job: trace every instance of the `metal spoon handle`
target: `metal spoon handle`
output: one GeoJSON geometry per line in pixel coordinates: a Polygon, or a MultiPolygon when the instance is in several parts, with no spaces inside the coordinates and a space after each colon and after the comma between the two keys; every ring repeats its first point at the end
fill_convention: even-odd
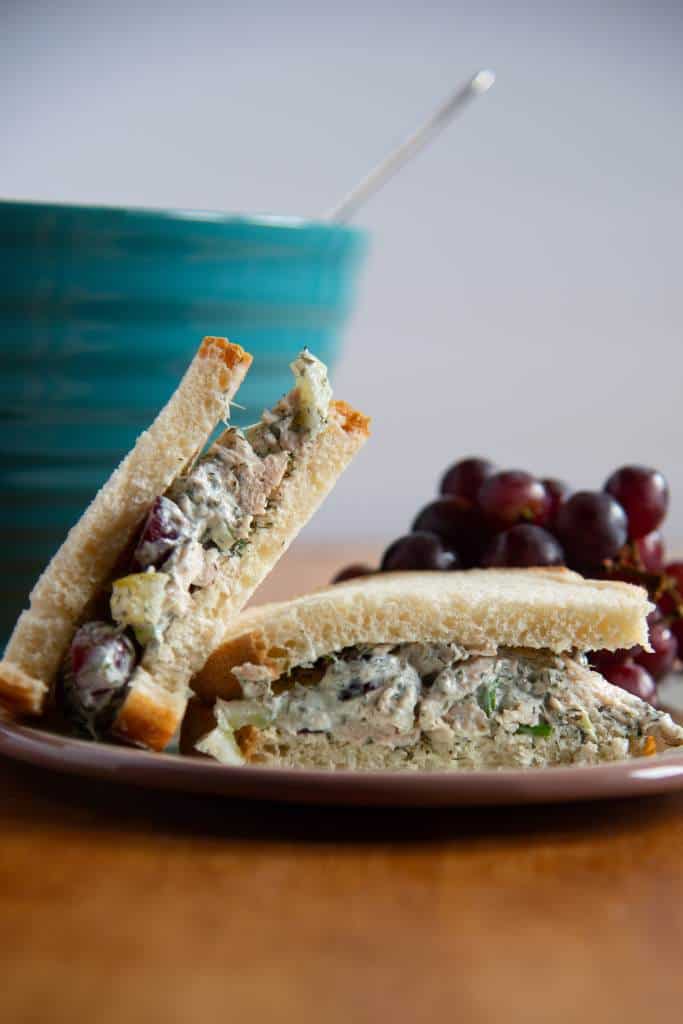
{"type": "Polygon", "coordinates": [[[354,189],[347,194],[339,204],[327,212],[324,219],[340,222],[350,219],[359,207],[408,161],[444,128],[454,115],[467,105],[474,98],[487,92],[495,82],[495,73],[490,70],[480,70],[468,81],[447,98],[431,116],[405,141],[366,176],[354,189]]]}

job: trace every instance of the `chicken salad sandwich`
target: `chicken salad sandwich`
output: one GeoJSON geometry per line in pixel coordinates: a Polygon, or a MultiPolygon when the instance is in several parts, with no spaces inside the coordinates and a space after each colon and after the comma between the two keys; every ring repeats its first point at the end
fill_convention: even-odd
{"type": "Polygon", "coordinates": [[[225,764],[261,764],[324,769],[436,770],[526,768],[620,760],[683,744],[683,731],[668,715],[610,683],[588,666],[586,651],[647,645],[648,600],[645,591],[624,583],[591,581],[565,569],[389,573],[344,583],[291,601],[254,608],[235,621],[192,684],[195,694],[183,728],[183,750],[195,749],[225,764]]]}
{"type": "Polygon", "coordinates": [[[55,698],[75,728],[92,739],[111,734],[147,748],[162,750],[177,731],[189,695],[188,682],[220,640],[226,628],[326,496],[368,435],[368,419],[343,402],[333,400],[325,366],[305,349],[291,365],[295,387],[246,431],[229,427],[206,449],[213,428],[229,418],[230,404],[252,360],[242,348],[223,339],[206,337],[174,395],[91,503],[32,590],[29,608],[20,616],[0,664],[0,704],[16,713],[40,715],[55,698]]]}

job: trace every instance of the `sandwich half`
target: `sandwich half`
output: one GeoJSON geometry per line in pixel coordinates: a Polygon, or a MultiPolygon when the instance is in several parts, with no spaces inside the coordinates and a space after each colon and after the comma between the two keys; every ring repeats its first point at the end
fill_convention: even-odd
{"type": "Polygon", "coordinates": [[[182,749],[195,748],[225,764],[265,764],[318,769],[417,769],[436,770],[520,768],[617,760],[683,744],[683,730],[666,714],[608,682],[588,666],[585,651],[648,646],[646,617],[650,608],[645,591],[624,583],[589,581],[564,569],[392,573],[356,580],[293,600],[248,611],[233,626],[192,684],[195,692],[183,730],[182,749]]]}
{"type": "Polygon", "coordinates": [[[163,750],[178,729],[189,695],[188,682],[222,638],[225,629],[316,509],[368,435],[368,420],[342,402],[333,401],[324,365],[305,350],[292,365],[295,387],[246,431],[228,427],[207,450],[203,450],[216,425],[229,417],[229,406],[252,360],[247,352],[221,338],[206,338],[172,398],[86,510],[33,589],[28,610],[21,615],[0,664],[0,702],[15,712],[41,714],[51,694],[78,730],[96,739],[110,733],[151,749],[163,750]]]}

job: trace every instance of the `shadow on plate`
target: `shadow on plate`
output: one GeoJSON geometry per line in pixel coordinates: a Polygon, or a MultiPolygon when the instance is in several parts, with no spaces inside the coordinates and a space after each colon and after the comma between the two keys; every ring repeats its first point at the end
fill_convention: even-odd
{"type": "Polygon", "coordinates": [[[544,804],[500,807],[411,808],[351,807],[275,803],[123,786],[104,781],[61,775],[25,764],[0,759],[5,792],[0,808],[0,828],[3,832],[21,826],[36,829],[120,834],[122,830],[162,836],[197,837],[245,841],[303,842],[339,846],[354,844],[401,843],[413,845],[462,839],[508,838],[511,844],[571,840],[578,835],[606,836],[651,826],[681,810],[683,796],[678,794],[555,805],[544,804]]]}

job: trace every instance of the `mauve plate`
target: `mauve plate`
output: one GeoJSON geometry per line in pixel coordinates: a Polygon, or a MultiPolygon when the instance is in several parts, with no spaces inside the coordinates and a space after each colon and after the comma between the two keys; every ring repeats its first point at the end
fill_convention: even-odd
{"type": "Polygon", "coordinates": [[[4,720],[0,722],[0,754],[59,772],[152,787],[200,792],[252,799],[327,804],[417,806],[447,806],[546,803],[638,796],[683,789],[683,749],[645,758],[597,766],[486,772],[436,773],[375,773],[329,772],[247,767],[225,767],[211,761],[169,754],[156,754],[108,744],[94,744],[4,720]]]}

